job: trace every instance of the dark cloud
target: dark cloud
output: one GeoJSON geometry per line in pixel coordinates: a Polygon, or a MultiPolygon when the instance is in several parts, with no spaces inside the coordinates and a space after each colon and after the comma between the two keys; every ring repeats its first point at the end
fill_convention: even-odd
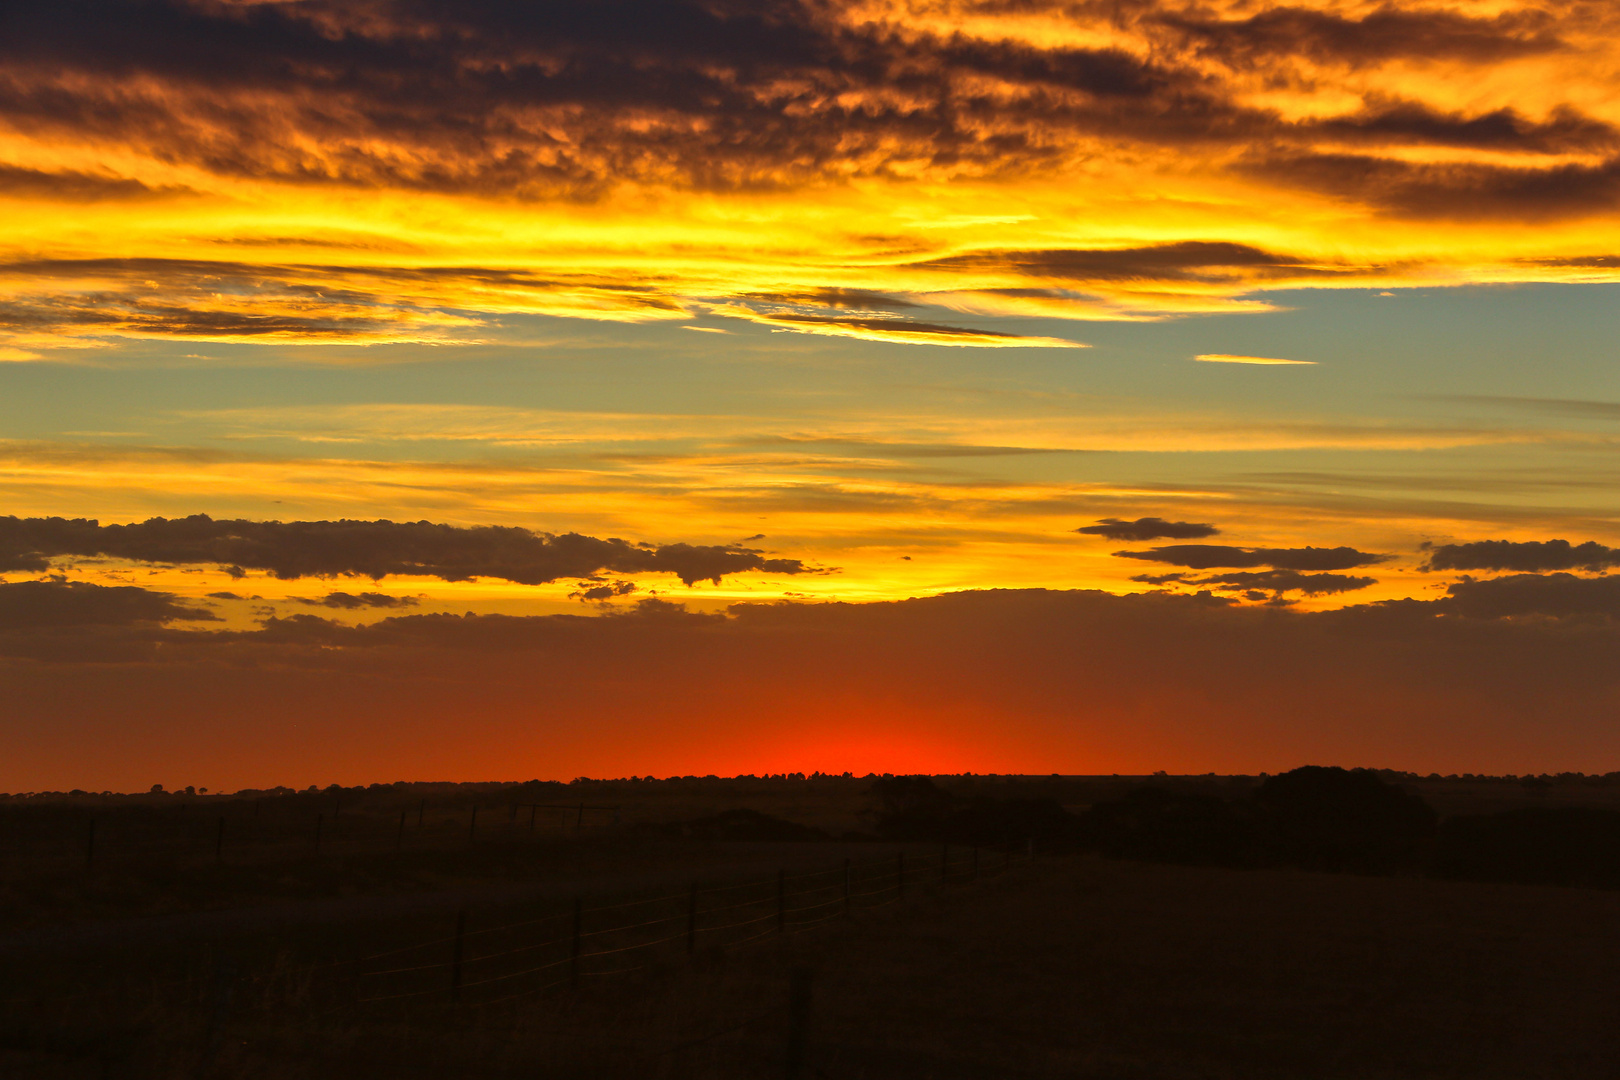
{"type": "Polygon", "coordinates": [[[236,601],[244,600],[248,598],[233,592],[223,591],[206,594],[209,598],[214,599],[236,601]]]}
{"type": "Polygon", "coordinates": [[[1252,158],[1242,169],[1266,180],[1339,195],[1397,215],[1417,218],[1537,220],[1605,212],[1620,204],[1620,157],[1611,157],[1595,164],[1569,163],[1546,167],[1522,167],[1473,163],[1419,163],[1369,155],[1286,151],[1252,158]]]}
{"type": "MultiPolygon", "coordinates": [[[[1162,144],[1302,144],[1322,133],[1246,104],[1211,71],[1209,60],[1240,68],[1291,56],[1361,64],[1410,55],[1482,64],[1563,47],[1549,16],[1531,12],[1482,19],[1451,11],[1381,8],[1358,18],[1282,6],[1238,21],[1120,4],[1083,13],[1129,26],[1141,48],[1042,47],[1012,38],[938,33],[837,0],[531,0],[378,0],[367,4],[65,0],[0,8],[0,113],[12,128],[43,138],[63,135],[118,142],[216,173],[300,183],[328,182],[425,190],[601,197],[624,181],[678,182],[709,189],[778,187],[833,177],[1006,174],[1064,164],[1092,137],[1162,144]]],[[[1540,125],[1505,113],[1442,119],[1413,104],[1341,122],[1346,138],[1545,149],[1597,138],[1602,125],[1563,113],[1540,125]]]]}
{"type": "Polygon", "coordinates": [[[868,310],[908,310],[923,306],[912,301],[866,290],[839,288],[824,288],[794,293],[767,293],[749,294],[745,299],[777,303],[816,305],[841,309],[868,310]]]}
{"type": "Polygon", "coordinates": [[[1271,570],[1267,571],[1236,571],[1200,577],[1180,573],[1134,576],[1130,580],[1157,585],[1176,583],[1190,586],[1209,587],[1224,591],[1240,591],[1250,600],[1266,599],[1268,594],[1259,590],[1270,590],[1272,597],[1289,592],[1301,592],[1307,595],[1329,595],[1359,590],[1377,583],[1375,578],[1361,576],[1349,576],[1330,573],[1306,574],[1290,570],[1271,570]]]}
{"type": "MultiPolygon", "coordinates": [[[[240,261],[155,258],[97,258],[93,259],[29,259],[0,262],[0,276],[15,281],[9,299],[0,302],[0,328],[35,333],[51,329],[88,334],[131,334],[213,339],[417,339],[446,335],[446,293],[457,292],[465,304],[467,293],[493,287],[508,296],[524,294],[537,309],[544,309],[548,298],[566,294],[606,309],[685,313],[685,309],[654,287],[590,274],[543,275],[507,269],[471,266],[377,267],[291,263],[252,265],[240,261]]],[[[481,325],[480,320],[463,312],[453,312],[456,328],[481,325]]]]}
{"type": "Polygon", "coordinates": [[[1447,600],[1442,602],[1447,610],[1472,618],[1495,618],[1532,615],[1553,617],[1586,616],[1620,617],[1620,576],[1582,577],[1560,572],[1549,574],[1520,574],[1488,580],[1465,580],[1447,587],[1447,600]]]}
{"type": "Polygon", "coordinates": [[[1382,144],[1405,143],[1547,153],[1590,152],[1612,148],[1620,135],[1612,126],[1583,115],[1567,107],[1554,110],[1547,120],[1535,123],[1510,107],[1474,116],[1439,112],[1420,102],[1396,101],[1379,104],[1348,116],[1318,122],[1314,127],[1320,134],[1344,140],[1376,142],[1382,144]]]}
{"type": "Polygon", "coordinates": [[[756,550],[735,545],[639,544],[573,534],[543,534],[516,527],[482,526],[465,528],[428,522],[346,521],[262,522],[214,519],[199,514],[185,519],[154,518],[139,524],[102,526],[90,519],[0,517],[0,559],[38,560],[67,556],[104,556],[147,562],[198,564],[265,570],[280,578],[347,576],[426,575],[453,581],[490,576],[530,585],[600,573],[671,572],[688,585],[705,579],[718,583],[727,574],[754,571],[784,574],[815,572],[798,559],[768,558],[756,550]]]}
{"type": "Polygon", "coordinates": [[[1303,258],[1270,252],[1244,244],[1216,241],[1189,241],[1142,247],[1114,249],[1072,249],[988,251],[936,259],[917,264],[926,268],[954,270],[1004,270],[1028,277],[1082,283],[1097,283],[1142,280],[1211,283],[1227,283],[1254,277],[1278,277],[1328,273],[1303,258]]]}
{"type": "Polygon", "coordinates": [[[1205,54],[1235,65],[1267,58],[1304,55],[1320,61],[1365,65],[1403,58],[1452,59],[1484,63],[1567,48],[1556,34],[1554,17],[1546,11],[1507,12],[1492,18],[1478,18],[1450,9],[1407,10],[1389,3],[1358,19],[1332,12],[1282,5],[1241,20],[1222,20],[1195,14],[1173,13],[1150,15],[1148,19],[1182,34],[1205,54]]]}
{"type": "Polygon", "coordinates": [[[73,202],[90,202],[157,198],[190,193],[189,189],[178,187],[154,188],[136,179],[66,170],[49,172],[0,163],[0,196],[73,202]]]}
{"type": "Polygon", "coordinates": [[[603,583],[581,582],[578,590],[569,594],[571,599],[578,599],[585,602],[604,602],[636,592],[639,587],[633,582],[625,580],[603,583]]]}
{"type": "Polygon", "coordinates": [[[1567,540],[1557,539],[1543,542],[1521,542],[1497,540],[1425,546],[1430,555],[1424,570],[1483,570],[1532,572],[1583,569],[1595,571],[1620,564],[1620,551],[1591,541],[1572,546],[1567,540]]]}
{"type": "Polygon", "coordinates": [[[1156,517],[1144,517],[1131,521],[1110,518],[1102,519],[1098,524],[1075,529],[1077,533],[1101,536],[1115,541],[1145,541],[1157,539],[1196,539],[1218,534],[1220,530],[1215,525],[1186,522],[1172,522],[1156,517]]]}
{"type": "Polygon", "coordinates": [[[351,593],[339,591],[334,591],[319,599],[293,598],[298,603],[308,606],[322,606],[335,609],[354,610],[365,608],[395,608],[416,606],[420,601],[413,597],[400,597],[374,592],[351,593]]]}
{"type": "Polygon", "coordinates": [[[171,594],[129,586],[104,586],[88,583],[51,580],[0,584],[0,631],[26,631],[77,627],[152,626],[172,621],[218,621],[218,617],[207,611],[186,606],[171,594]]]}
{"type": "Polygon", "coordinates": [[[884,334],[923,335],[944,340],[993,338],[1017,341],[1027,336],[1008,332],[967,328],[898,318],[884,318],[838,317],[772,313],[761,317],[762,321],[796,327],[807,327],[828,329],[846,328],[884,334]]]}
{"type": "Polygon", "coordinates": [[[1243,548],[1230,546],[1189,544],[1164,546],[1142,551],[1115,551],[1114,556],[1187,567],[1193,569],[1269,567],[1278,570],[1309,571],[1332,571],[1372,565],[1385,561],[1389,556],[1362,552],[1349,547],[1325,548],[1310,547],[1290,549],[1266,548],[1243,548]]]}

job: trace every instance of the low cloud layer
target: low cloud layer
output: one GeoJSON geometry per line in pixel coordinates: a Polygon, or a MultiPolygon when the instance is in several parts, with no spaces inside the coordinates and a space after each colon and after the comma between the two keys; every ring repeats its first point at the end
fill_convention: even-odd
{"type": "Polygon", "coordinates": [[[23,641],[34,632],[95,627],[114,628],[152,628],[171,622],[219,622],[217,615],[185,604],[171,594],[130,586],[103,586],[90,583],[48,580],[0,583],[0,631],[18,634],[23,641]]]}
{"type": "Polygon", "coordinates": [[[1243,548],[1234,546],[1189,544],[1156,547],[1145,551],[1121,551],[1112,553],[1117,557],[1182,566],[1197,570],[1232,568],[1270,567],[1277,570],[1304,571],[1335,571],[1373,565],[1387,560],[1388,556],[1363,552],[1350,547],[1320,548],[1243,548]]]}
{"type": "Polygon", "coordinates": [[[1612,712],[1620,684],[1614,580],[1553,577],[1462,585],[1444,599],[1367,604],[1314,614],[1191,595],[995,590],[888,603],[736,605],[726,614],[695,614],[656,599],[610,617],[409,614],[355,626],[309,613],[270,619],[256,630],[205,629],[169,597],[48,582],[0,585],[0,609],[10,613],[0,628],[1,789],[78,786],[144,788],[179,761],[221,783],[348,782],[418,776],[518,776],[856,768],[1004,771],[1272,771],[1303,760],[1353,760],[1424,771],[1590,771],[1620,750],[1612,712]]]}
{"type": "Polygon", "coordinates": [[[1620,575],[1586,578],[1560,572],[1547,574],[1518,574],[1487,580],[1465,580],[1448,586],[1446,608],[1469,617],[1492,618],[1535,615],[1555,618],[1585,616],[1620,618],[1620,575]]]}
{"type": "Polygon", "coordinates": [[[1573,545],[1568,540],[1556,539],[1543,542],[1520,542],[1496,540],[1429,546],[1429,557],[1424,568],[1431,570],[1463,570],[1515,571],[1530,573],[1581,569],[1595,571],[1620,565],[1620,551],[1591,541],[1573,545]]]}
{"type": "Polygon", "coordinates": [[[1118,541],[1147,541],[1157,539],[1196,539],[1218,534],[1220,530],[1213,525],[1188,522],[1172,522],[1156,517],[1145,517],[1130,521],[1112,518],[1103,519],[1094,525],[1077,528],[1075,532],[1087,535],[1095,535],[1118,541]]]}
{"type": "Polygon", "coordinates": [[[757,550],[734,545],[638,544],[571,533],[555,535],[502,526],[461,527],[424,522],[356,521],[255,522],[194,516],[182,519],[155,518],[138,524],[103,526],[91,519],[0,517],[0,569],[45,571],[53,558],[106,557],[153,563],[221,566],[235,571],[264,570],[283,580],[304,577],[422,575],[458,582],[484,576],[525,584],[540,584],[601,573],[671,573],[688,585],[744,572],[796,575],[815,571],[798,559],[772,558],[757,550]]]}

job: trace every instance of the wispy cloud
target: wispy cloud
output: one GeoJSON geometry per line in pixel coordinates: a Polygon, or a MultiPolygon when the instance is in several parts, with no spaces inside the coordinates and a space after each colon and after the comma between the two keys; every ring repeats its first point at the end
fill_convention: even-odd
{"type": "Polygon", "coordinates": [[[1317,362],[1281,358],[1226,354],[1201,354],[1194,357],[1197,362],[1268,366],[1313,365],[1317,362]]]}

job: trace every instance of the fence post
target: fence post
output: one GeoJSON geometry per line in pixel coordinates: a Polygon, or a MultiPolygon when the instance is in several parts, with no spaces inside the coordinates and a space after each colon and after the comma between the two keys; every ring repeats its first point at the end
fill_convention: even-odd
{"type": "Polygon", "coordinates": [[[209,1013],[197,1066],[196,1076],[203,1077],[208,1075],[221,1040],[221,1030],[228,1016],[233,993],[236,971],[234,962],[222,957],[216,960],[209,990],[209,1013]]]}
{"type": "Polygon", "coordinates": [[[472,808],[469,832],[469,844],[475,842],[478,808],[475,804],[472,808]]]}
{"type": "Polygon", "coordinates": [[[851,912],[851,859],[846,856],[844,860],[843,889],[843,909],[846,916],[851,912]]]}
{"type": "Polygon", "coordinates": [[[785,932],[786,910],[786,873],[785,868],[779,870],[777,896],[777,924],[779,933],[785,932]]]}
{"type": "Polygon", "coordinates": [[[799,1080],[803,1071],[811,997],[812,974],[808,968],[799,967],[790,971],[789,998],[789,1026],[786,1050],[785,1073],[787,1080],[799,1080]]]}
{"type": "Polygon", "coordinates": [[[455,930],[451,968],[451,992],[453,1000],[460,1001],[463,973],[464,941],[467,917],[467,911],[464,907],[458,912],[455,930]]]}
{"type": "Polygon", "coordinates": [[[93,817],[89,819],[86,844],[86,871],[90,870],[93,866],[96,832],[96,819],[93,817]]]}
{"type": "Polygon", "coordinates": [[[216,863],[223,863],[223,844],[225,836],[226,826],[226,820],[223,815],[218,818],[216,841],[216,863]]]}
{"type": "Polygon", "coordinates": [[[579,983],[582,946],[582,920],[583,910],[581,898],[575,898],[570,961],[570,983],[572,988],[577,988],[579,983]]]}
{"type": "Polygon", "coordinates": [[[896,857],[897,879],[897,899],[903,899],[905,879],[904,860],[904,852],[897,852],[896,857]]]}
{"type": "Polygon", "coordinates": [[[536,816],[538,808],[538,804],[531,805],[531,813],[529,821],[529,830],[532,834],[535,830],[536,816]]]}
{"type": "Polygon", "coordinates": [[[689,956],[695,954],[699,895],[699,887],[696,881],[691,884],[688,916],[687,939],[687,949],[689,956]]]}
{"type": "Polygon", "coordinates": [[[324,814],[318,813],[315,831],[314,846],[315,853],[319,854],[322,836],[322,830],[324,822],[324,814]]]}

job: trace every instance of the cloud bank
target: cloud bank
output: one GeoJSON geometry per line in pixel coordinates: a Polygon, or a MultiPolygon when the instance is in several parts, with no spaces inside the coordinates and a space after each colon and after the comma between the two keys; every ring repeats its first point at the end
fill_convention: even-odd
{"type": "Polygon", "coordinates": [[[1284,287],[1518,280],[1613,280],[1615,242],[1603,222],[1620,207],[1620,112],[1607,93],[1620,38],[1603,4],[1349,7],[1333,2],[980,3],[975,0],[613,0],[600,3],[405,0],[264,2],[68,0],[0,11],[0,194],[19,225],[0,245],[0,330],[15,341],[145,337],[219,341],[372,343],[486,341],[510,312],[636,321],[731,309],[780,330],[908,344],[1071,347],[1073,340],[936,319],[927,307],[994,316],[1130,319],[1266,308],[1251,292],[1284,287]],[[92,213],[119,245],[62,245],[63,227],[92,213]],[[473,225],[452,237],[436,224],[449,215],[473,225]]]}
{"type": "Polygon", "coordinates": [[[893,603],[736,605],[726,614],[695,614],[656,600],[617,616],[397,615],[356,627],[308,613],[268,621],[256,630],[202,629],[172,601],[52,583],[0,584],[0,611],[31,611],[0,626],[0,691],[11,706],[0,715],[0,788],[54,786],[143,787],[180,769],[236,782],[367,780],[427,775],[532,776],[846,767],[994,771],[1269,771],[1303,760],[1354,760],[1425,771],[1594,771],[1620,750],[1612,712],[1620,696],[1620,615],[1612,578],[1572,585],[1556,576],[1533,583],[1503,580],[1437,600],[1376,603],[1316,613],[1237,605],[1210,597],[1030,590],[969,592],[893,603]]]}
{"type": "Polygon", "coordinates": [[[797,575],[816,571],[796,558],[768,558],[758,550],[732,545],[653,544],[589,537],[574,533],[552,535],[509,526],[460,527],[427,522],[357,521],[256,522],[195,515],[182,519],[154,518],[141,523],[104,525],[89,519],[0,517],[0,569],[46,571],[55,557],[106,557],[150,563],[205,564],[229,568],[239,575],[247,569],[264,570],[283,580],[304,577],[422,575],[460,582],[483,576],[534,585],[570,578],[587,578],[600,573],[671,573],[689,586],[704,579],[718,584],[725,575],[746,572],[797,575]]]}

